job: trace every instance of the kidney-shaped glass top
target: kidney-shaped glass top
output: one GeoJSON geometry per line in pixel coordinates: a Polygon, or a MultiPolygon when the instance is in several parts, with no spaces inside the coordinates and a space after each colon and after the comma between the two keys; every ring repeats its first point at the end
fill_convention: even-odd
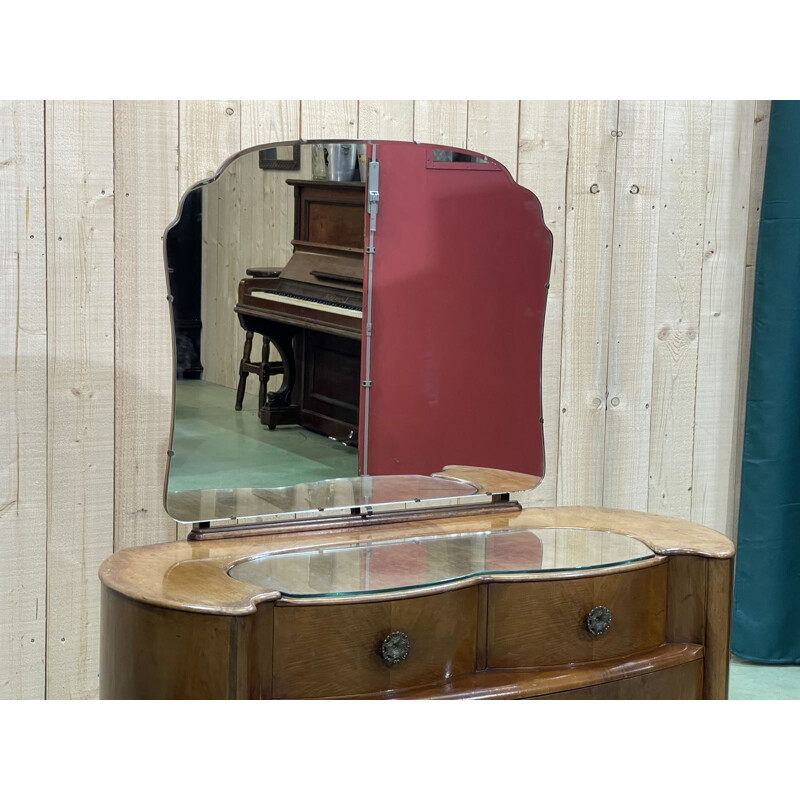
{"type": "Polygon", "coordinates": [[[428,587],[480,576],[595,569],[631,563],[655,557],[655,553],[639,540],[626,535],[605,531],[568,528],[505,530],[435,536],[327,547],[279,554],[266,554],[234,565],[228,572],[232,578],[297,598],[330,597],[383,593],[428,587]]]}

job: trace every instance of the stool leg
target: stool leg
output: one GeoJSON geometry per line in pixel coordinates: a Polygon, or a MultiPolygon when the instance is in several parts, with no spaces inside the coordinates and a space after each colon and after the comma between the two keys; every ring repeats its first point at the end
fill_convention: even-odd
{"type": "Polygon", "coordinates": [[[265,335],[263,338],[261,362],[259,372],[259,411],[267,404],[267,386],[270,375],[269,355],[270,343],[268,338],[265,335]]]}
{"type": "Polygon", "coordinates": [[[244,346],[243,355],[239,369],[239,380],[237,388],[237,392],[235,408],[238,411],[242,409],[242,405],[245,392],[246,382],[248,373],[245,368],[245,364],[249,361],[251,354],[253,335],[252,331],[246,331],[246,338],[244,346]]]}

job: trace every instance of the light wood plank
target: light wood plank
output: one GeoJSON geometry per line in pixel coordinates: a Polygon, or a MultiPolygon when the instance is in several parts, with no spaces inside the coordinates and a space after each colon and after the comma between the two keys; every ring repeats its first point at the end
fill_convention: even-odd
{"type": "Polygon", "coordinates": [[[553,235],[553,251],[545,320],[542,373],[542,394],[545,447],[545,473],[540,487],[517,498],[525,505],[554,505],[556,501],[556,482],[558,471],[558,449],[560,414],[559,394],[561,367],[561,337],[563,302],[567,167],[569,151],[569,101],[522,101],[520,114],[519,171],[519,183],[534,192],[542,205],[545,224],[553,235]]]}
{"type": "Polygon", "coordinates": [[[241,100],[240,104],[241,110],[241,148],[245,149],[256,145],[300,139],[300,100],[241,100]]]}
{"type": "Polygon", "coordinates": [[[114,106],[115,206],[115,343],[116,351],[115,374],[115,549],[175,539],[175,526],[164,510],[162,498],[166,473],[172,405],[173,365],[169,317],[168,290],[163,258],[163,232],[176,213],[178,202],[178,103],[173,101],[120,101],[114,106]]]}
{"type": "Polygon", "coordinates": [[[301,104],[301,135],[303,139],[357,139],[358,125],[358,100],[303,100],[301,104]]]}
{"type": "Polygon", "coordinates": [[[665,108],[664,137],[662,164],[653,363],[648,511],[689,519],[691,510],[692,463],[694,442],[694,413],[701,281],[704,246],[703,242],[710,133],[711,101],[668,101],[665,108]]]}
{"type": "Polygon", "coordinates": [[[732,531],[730,496],[734,489],[737,454],[735,450],[738,414],[735,408],[739,378],[743,291],[750,199],[750,179],[755,105],[753,101],[713,101],[712,106],[711,135],[705,229],[705,248],[701,295],[695,423],[695,446],[693,463],[692,520],[730,535],[732,531]]]}
{"type": "Polygon", "coordinates": [[[359,100],[358,137],[362,139],[376,139],[410,141],[414,139],[414,100],[359,100]]]}
{"type": "Polygon", "coordinates": [[[5,421],[0,429],[0,521],[3,531],[0,541],[0,690],[0,699],[42,699],[45,694],[45,647],[47,503],[47,351],[44,161],[44,103],[1,101],[0,106],[0,403],[5,421]]]}
{"type": "Polygon", "coordinates": [[[520,105],[519,101],[500,100],[492,101],[470,100],[468,108],[467,148],[489,156],[501,162],[516,180],[517,172],[517,157],[519,134],[519,121],[520,105]]]}
{"type": "Polygon", "coordinates": [[[634,510],[647,510],[653,348],[652,326],[655,307],[664,108],[663,101],[639,102],[621,101],[619,111],[610,310],[606,418],[605,428],[603,505],[634,510]]]}
{"type": "Polygon", "coordinates": [[[114,288],[113,103],[61,101],[46,104],[47,197],[48,375],[48,495],[47,698],[86,698],[96,696],[99,646],[99,582],[95,579],[101,562],[113,551],[114,443],[114,288]]]}
{"type": "Polygon", "coordinates": [[[740,504],[742,459],[746,418],[746,406],[753,318],[754,285],[757,266],[757,252],[767,153],[771,101],[756,101],[753,147],[751,163],[750,202],[742,309],[742,338],[740,354],[739,381],[736,404],[737,414],[737,434],[734,452],[736,466],[733,492],[730,498],[732,527],[731,534],[733,540],[737,541],[740,504]]]}
{"type": "Polygon", "coordinates": [[[466,148],[467,140],[467,100],[414,100],[414,140],[419,142],[448,145],[453,147],[466,148]]]}
{"type": "Polygon", "coordinates": [[[602,505],[603,494],[605,421],[609,303],[615,179],[616,137],[618,105],[616,101],[582,101],[570,103],[570,150],[568,163],[562,341],[561,404],[557,497],[557,505],[602,505]]]}
{"type": "Polygon", "coordinates": [[[241,118],[240,101],[227,100],[182,100],[180,104],[179,161],[180,189],[181,195],[196,182],[213,177],[226,159],[241,149],[241,118]]]}

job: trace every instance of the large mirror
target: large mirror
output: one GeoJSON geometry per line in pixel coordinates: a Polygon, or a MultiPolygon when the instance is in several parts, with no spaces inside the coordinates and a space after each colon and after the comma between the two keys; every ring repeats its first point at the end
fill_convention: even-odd
{"type": "Polygon", "coordinates": [[[165,236],[165,255],[173,315],[176,373],[173,429],[166,492],[166,510],[177,520],[197,522],[389,503],[430,502],[477,493],[470,481],[437,476],[448,464],[490,468],[532,476],[531,487],[544,473],[540,387],[542,334],[552,242],[535,196],[515,183],[503,166],[486,156],[438,146],[398,142],[327,141],[268,144],[231,156],[214,178],[190,188],[165,236]]]}

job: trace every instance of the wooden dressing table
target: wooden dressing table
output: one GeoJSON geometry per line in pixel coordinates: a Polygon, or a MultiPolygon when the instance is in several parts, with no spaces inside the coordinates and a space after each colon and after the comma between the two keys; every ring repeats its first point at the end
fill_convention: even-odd
{"type": "Polygon", "coordinates": [[[314,532],[181,542],[120,551],[103,564],[103,647],[101,655],[101,696],[105,698],[586,698],[719,699],[726,698],[733,546],[727,537],[692,523],[634,512],[574,507],[492,512],[418,522],[355,524],[314,532]]]}
{"type": "MultiPolygon", "coordinates": [[[[101,698],[261,699],[300,698],[631,698],[720,699],[726,697],[734,546],[725,536],[690,522],[630,511],[577,507],[522,509],[510,493],[535,488],[544,469],[540,381],[542,331],[552,240],[535,196],[515,183],[498,161],[430,144],[369,142],[369,182],[351,193],[364,203],[363,230],[363,316],[359,334],[360,394],[358,409],[359,476],[287,486],[280,481],[239,490],[209,486],[166,495],[168,511],[178,520],[196,523],[189,540],[118,551],[102,564],[101,698]]],[[[239,182],[212,196],[216,241],[203,262],[267,270],[292,257],[288,207],[303,215],[299,187],[324,203],[331,188],[307,181],[312,145],[293,143],[240,153],[224,165],[239,182]],[[277,223],[267,226],[262,201],[275,197],[277,223]],[[269,235],[275,236],[275,252],[253,261],[269,235]],[[218,221],[229,217],[238,225],[231,233],[218,221]],[[260,156],[254,170],[245,169],[249,157],[260,156]]],[[[240,291],[238,313],[266,316],[284,303],[297,316],[296,286],[289,297],[265,285],[260,293],[240,291]]],[[[309,279],[305,317],[337,314],[309,279]]],[[[245,274],[206,275],[209,284],[235,287],[245,274]]]]}

